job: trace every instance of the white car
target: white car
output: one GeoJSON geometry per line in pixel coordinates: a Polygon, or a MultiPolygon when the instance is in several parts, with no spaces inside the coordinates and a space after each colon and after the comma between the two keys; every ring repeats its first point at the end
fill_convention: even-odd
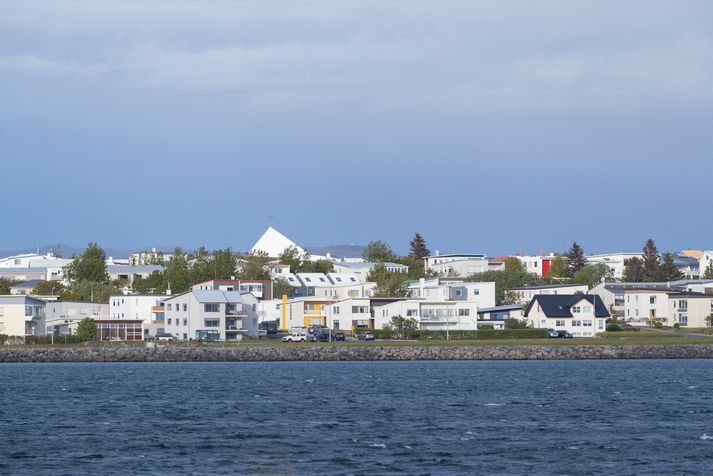
{"type": "Polygon", "coordinates": [[[306,333],[290,333],[282,338],[283,343],[284,342],[302,342],[306,341],[307,337],[306,333]]]}

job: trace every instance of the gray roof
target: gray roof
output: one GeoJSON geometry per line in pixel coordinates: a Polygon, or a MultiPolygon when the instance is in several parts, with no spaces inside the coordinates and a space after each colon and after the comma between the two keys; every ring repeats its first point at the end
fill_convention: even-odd
{"type": "Polygon", "coordinates": [[[31,297],[23,295],[12,296],[6,295],[2,295],[0,298],[0,304],[9,304],[7,305],[16,304],[32,304],[43,305],[47,303],[43,300],[31,297]]]}
{"type": "Polygon", "coordinates": [[[28,267],[0,267],[0,273],[23,273],[21,272],[30,273],[46,273],[48,268],[44,267],[36,267],[32,268],[28,267]]]}
{"type": "Polygon", "coordinates": [[[511,304],[507,305],[502,305],[493,307],[481,308],[478,309],[478,313],[484,313],[504,311],[517,310],[521,310],[524,306],[517,304],[511,304]]]}
{"type": "Polygon", "coordinates": [[[515,287],[511,290],[529,290],[548,289],[555,288],[578,287],[585,286],[585,284],[571,283],[569,284],[559,284],[539,285],[531,286],[515,287]]]}
{"type": "Polygon", "coordinates": [[[597,295],[536,295],[528,305],[524,313],[527,318],[528,315],[535,302],[538,302],[540,308],[547,318],[573,318],[570,308],[582,300],[585,300],[594,305],[595,317],[611,317],[601,298],[597,295]]]}
{"type": "MultiPolygon", "coordinates": [[[[359,262],[355,263],[351,262],[338,262],[334,265],[347,267],[352,268],[372,268],[378,263],[370,262],[359,262]]],[[[396,267],[407,268],[407,266],[399,263],[387,262],[382,263],[387,267],[396,267]]]]}
{"type": "Polygon", "coordinates": [[[128,265],[110,265],[107,267],[109,273],[121,274],[124,273],[132,274],[133,273],[151,273],[155,271],[163,271],[164,267],[160,265],[142,265],[138,266],[128,265]]]}
{"type": "Polygon", "coordinates": [[[22,288],[20,289],[29,288],[33,288],[38,284],[42,282],[45,282],[45,280],[39,279],[34,279],[32,280],[26,281],[14,284],[15,285],[10,286],[10,288],[22,288]]]}
{"type": "Polygon", "coordinates": [[[237,291],[207,290],[193,290],[186,293],[169,297],[167,297],[165,301],[169,301],[177,297],[182,296],[185,294],[193,294],[197,301],[201,303],[236,303],[243,302],[242,293],[237,291]]]}

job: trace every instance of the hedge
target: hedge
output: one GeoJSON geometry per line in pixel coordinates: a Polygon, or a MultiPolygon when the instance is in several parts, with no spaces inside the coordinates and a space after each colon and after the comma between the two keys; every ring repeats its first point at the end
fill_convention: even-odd
{"type": "MultiPolygon", "coordinates": [[[[548,338],[548,334],[546,329],[508,329],[496,330],[492,329],[470,330],[452,330],[448,332],[444,330],[416,330],[411,332],[407,332],[403,338],[411,340],[446,340],[446,338],[453,340],[496,339],[529,339],[548,338]]],[[[372,331],[376,339],[398,339],[402,338],[397,331],[381,329],[376,329],[372,331]]]]}

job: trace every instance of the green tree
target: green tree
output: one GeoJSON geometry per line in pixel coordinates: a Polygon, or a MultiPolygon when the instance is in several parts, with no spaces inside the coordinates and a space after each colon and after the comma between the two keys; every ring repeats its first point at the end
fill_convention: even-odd
{"type": "Polygon", "coordinates": [[[702,279],[713,279],[713,261],[710,261],[705,269],[703,274],[702,279]]]}
{"type": "Polygon", "coordinates": [[[105,284],[109,283],[109,276],[106,263],[106,253],[95,243],[89,243],[83,254],[72,261],[69,265],[65,267],[65,277],[72,283],[86,281],[105,284]]]}
{"type": "Polygon", "coordinates": [[[290,272],[295,273],[302,272],[305,260],[304,255],[296,246],[290,246],[284,250],[278,257],[280,263],[290,266],[290,272]]]}
{"type": "Polygon", "coordinates": [[[238,258],[238,275],[239,279],[248,280],[265,280],[270,279],[270,275],[268,266],[271,260],[267,253],[260,251],[246,253],[238,258]]]}
{"type": "Polygon", "coordinates": [[[516,257],[507,257],[504,261],[504,269],[512,271],[525,271],[522,261],[516,257]]]}
{"type": "Polygon", "coordinates": [[[78,324],[76,335],[80,337],[83,340],[94,340],[96,337],[97,330],[95,321],[90,318],[83,318],[78,324]]]}
{"type": "Polygon", "coordinates": [[[524,329],[528,327],[527,321],[523,319],[519,319],[511,317],[504,320],[504,329],[524,329]]]}
{"type": "Polygon", "coordinates": [[[684,274],[680,270],[676,264],[674,260],[673,254],[669,252],[665,252],[662,257],[662,261],[660,267],[660,278],[664,281],[668,282],[673,281],[680,280],[684,278],[684,274]]]}
{"type": "Polygon", "coordinates": [[[655,282],[661,280],[660,259],[660,255],[654,242],[652,239],[648,239],[643,249],[643,282],[655,282]]]}
{"type": "Polygon", "coordinates": [[[9,295],[10,293],[10,288],[14,283],[15,285],[15,281],[12,281],[5,278],[0,278],[0,295],[9,295]]]}
{"type": "Polygon", "coordinates": [[[304,272],[323,273],[325,274],[333,272],[334,268],[334,264],[331,260],[327,259],[318,259],[320,260],[306,261],[304,265],[304,272]]]}
{"type": "Polygon", "coordinates": [[[408,287],[402,273],[388,271],[383,263],[376,263],[367,276],[367,282],[376,282],[376,287],[374,290],[374,297],[404,297],[408,295],[408,287]]]}
{"type": "MultiPolygon", "coordinates": [[[[85,280],[73,283],[70,289],[71,294],[79,298],[76,300],[81,300],[95,302],[107,302],[112,294],[116,292],[114,285],[85,280]]],[[[64,294],[60,292],[60,297],[64,296],[64,294]]]]}
{"type": "Polygon", "coordinates": [[[591,288],[603,281],[613,281],[613,275],[611,269],[606,265],[602,263],[597,263],[599,264],[589,265],[584,267],[574,274],[572,282],[580,284],[586,284],[591,288]]]}
{"type": "Polygon", "coordinates": [[[573,242],[570,248],[565,255],[568,265],[568,270],[569,276],[574,276],[575,273],[580,270],[585,266],[586,262],[584,252],[581,246],[577,242],[573,242]]]}
{"type": "Polygon", "coordinates": [[[365,249],[362,256],[365,261],[377,263],[392,262],[396,260],[396,256],[392,250],[389,244],[384,241],[376,240],[369,243],[365,249]]]}
{"type": "Polygon", "coordinates": [[[167,283],[165,277],[165,272],[156,270],[151,273],[147,278],[137,277],[133,280],[132,285],[133,291],[144,294],[149,293],[164,293],[167,287],[167,283]]]}
{"type": "Polygon", "coordinates": [[[424,239],[419,233],[415,233],[413,240],[411,240],[410,245],[410,249],[409,256],[417,260],[422,260],[431,254],[427,247],[424,239]]]}
{"type": "Polygon", "coordinates": [[[502,303],[506,302],[506,293],[514,288],[528,286],[540,285],[545,284],[544,280],[535,274],[523,271],[504,270],[500,271],[488,271],[474,274],[465,279],[465,281],[476,282],[495,282],[496,290],[496,299],[498,303],[502,303]]]}
{"type": "Polygon", "coordinates": [[[426,276],[425,269],[425,264],[423,259],[418,259],[408,255],[403,257],[397,258],[396,262],[404,265],[408,267],[407,278],[411,280],[417,280],[426,276]]]}
{"type": "Polygon", "coordinates": [[[30,294],[44,296],[57,296],[66,291],[65,286],[59,281],[40,281],[35,287],[30,294]]]}
{"type": "Polygon", "coordinates": [[[637,257],[633,257],[626,262],[625,267],[623,273],[623,281],[628,282],[643,282],[644,272],[643,261],[637,257]]]}
{"type": "MultiPolygon", "coordinates": [[[[232,277],[236,276],[236,269],[237,263],[235,254],[229,246],[228,248],[222,249],[214,250],[211,255],[209,270],[211,275],[208,279],[229,279],[232,277]]],[[[194,284],[201,281],[195,281],[194,284]]]]}
{"type": "Polygon", "coordinates": [[[549,277],[554,278],[564,278],[568,277],[569,270],[567,261],[560,253],[556,253],[554,258],[552,261],[549,272],[549,277]]]}
{"type": "Polygon", "coordinates": [[[189,256],[184,252],[182,248],[176,247],[173,253],[173,258],[167,264],[164,271],[164,281],[157,291],[162,294],[170,288],[172,293],[182,293],[189,290],[192,284],[191,268],[189,262],[189,256]]]}
{"type": "Polygon", "coordinates": [[[290,296],[292,290],[291,286],[287,280],[283,278],[278,278],[273,281],[273,299],[281,299],[283,295],[290,296]]]}
{"type": "Polygon", "coordinates": [[[386,324],[382,327],[387,330],[393,330],[396,335],[395,337],[403,339],[412,337],[419,326],[418,322],[412,318],[405,318],[400,315],[392,317],[389,323],[386,324]]]}

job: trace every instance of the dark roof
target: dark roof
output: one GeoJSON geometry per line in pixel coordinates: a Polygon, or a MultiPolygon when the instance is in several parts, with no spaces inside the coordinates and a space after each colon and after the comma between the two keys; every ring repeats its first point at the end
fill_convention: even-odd
{"type": "Polygon", "coordinates": [[[573,295],[536,295],[528,305],[525,311],[525,316],[528,317],[530,310],[536,301],[538,302],[541,310],[548,318],[559,317],[568,318],[572,318],[573,316],[570,310],[572,306],[583,299],[595,305],[595,317],[611,317],[601,298],[597,295],[583,295],[575,294],[573,295]]]}
{"type": "Polygon", "coordinates": [[[522,309],[522,305],[518,304],[511,304],[507,305],[503,305],[492,307],[486,307],[478,309],[478,314],[485,313],[514,310],[518,310],[522,309]]]}
{"type": "Polygon", "coordinates": [[[44,282],[46,281],[42,279],[35,279],[33,280],[20,282],[12,285],[11,284],[10,288],[32,288],[36,287],[39,283],[44,282]]]}

